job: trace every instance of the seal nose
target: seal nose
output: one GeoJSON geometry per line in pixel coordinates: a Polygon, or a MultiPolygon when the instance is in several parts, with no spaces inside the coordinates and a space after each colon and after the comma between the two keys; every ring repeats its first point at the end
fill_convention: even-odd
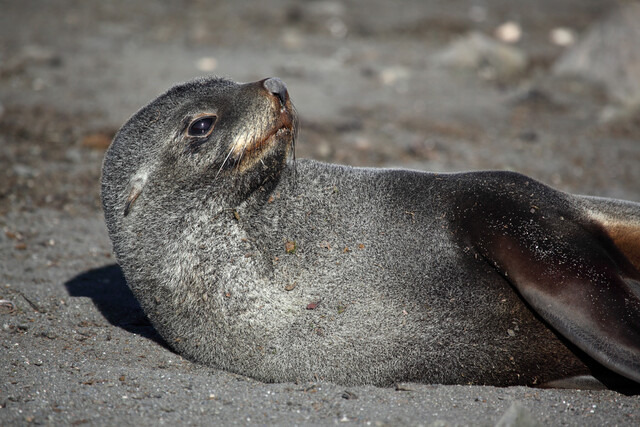
{"type": "Polygon", "coordinates": [[[284,105],[288,97],[288,92],[286,86],[283,81],[278,78],[269,78],[263,81],[263,86],[271,93],[279,98],[280,102],[284,105]]]}

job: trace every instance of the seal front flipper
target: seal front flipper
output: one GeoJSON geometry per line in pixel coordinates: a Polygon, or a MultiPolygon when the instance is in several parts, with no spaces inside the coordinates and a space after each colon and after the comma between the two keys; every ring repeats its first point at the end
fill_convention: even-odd
{"type": "Polygon", "coordinates": [[[558,332],[595,360],[615,372],[640,384],[640,300],[638,293],[640,286],[640,274],[602,229],[581,219],[553,203],[549,209],[540,208],[523,211],[521,200],[498,203],[487,209],[477,209],[472,217],[471,238],[474,246],[514,286],[529,305],[558,332]]]}

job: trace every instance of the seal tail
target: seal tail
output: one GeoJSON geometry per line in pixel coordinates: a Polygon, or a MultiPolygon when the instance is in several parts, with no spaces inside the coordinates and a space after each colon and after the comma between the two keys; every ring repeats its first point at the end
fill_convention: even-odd
{"type": "Polygon", "coordinates": [[[587,216],[572,218],[552,214],[553,208],[537,223],[521,223],[515,227],[495,232],[496,228],[487,226],[475,231],[475,247],[513,285],[532,308],[558,332],[606,368],[640,384],[640,205],[603,199],[580,198],[578,202],[586,205],[587,216]]]}

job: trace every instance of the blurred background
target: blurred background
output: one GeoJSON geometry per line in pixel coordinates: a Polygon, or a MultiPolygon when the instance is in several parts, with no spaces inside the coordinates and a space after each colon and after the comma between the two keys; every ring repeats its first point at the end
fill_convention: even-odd
{"type": "Polygon", "coordinates": [[[361,166],[406,167],[437,172],[482,169],[505,169],[523,172],[561,189],[575,192],[640,200],[640,121],[637,114],[640,97],[640,6],[632,1],[570,0],[324,1],[271,0],[258,2],[184,1],[0,1],[0,210],[46,208],[99,211],[98,186],[101,158],[116,130],[136,110],[175,83],[210,73],[245,82],[276,75],[285,81],[302,120],[297,156],[361,166]]]}

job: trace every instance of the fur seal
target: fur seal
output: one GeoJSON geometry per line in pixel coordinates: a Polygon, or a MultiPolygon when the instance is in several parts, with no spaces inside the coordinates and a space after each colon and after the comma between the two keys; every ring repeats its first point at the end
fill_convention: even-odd
{"type": "Polygon", "coordinates": [[[640,204],[566,194],[515,172],[485,172],[437,174],[405,170],[356,168],[293,158],[298,119],[285,85],[277,77],[243,85],[212,76],[175,86],[132,116],[117,133],[103,161],[102,200],[108,231],[127,282],[157,331],[176,352],[194,361],[271,382],[321,379],[347,385],[362,384],[388,385],[402,381],[448,384],[523,385],[552,384],[589,374],[608,379],[618,375],[636,386],[640,381],[640,204]]]}

